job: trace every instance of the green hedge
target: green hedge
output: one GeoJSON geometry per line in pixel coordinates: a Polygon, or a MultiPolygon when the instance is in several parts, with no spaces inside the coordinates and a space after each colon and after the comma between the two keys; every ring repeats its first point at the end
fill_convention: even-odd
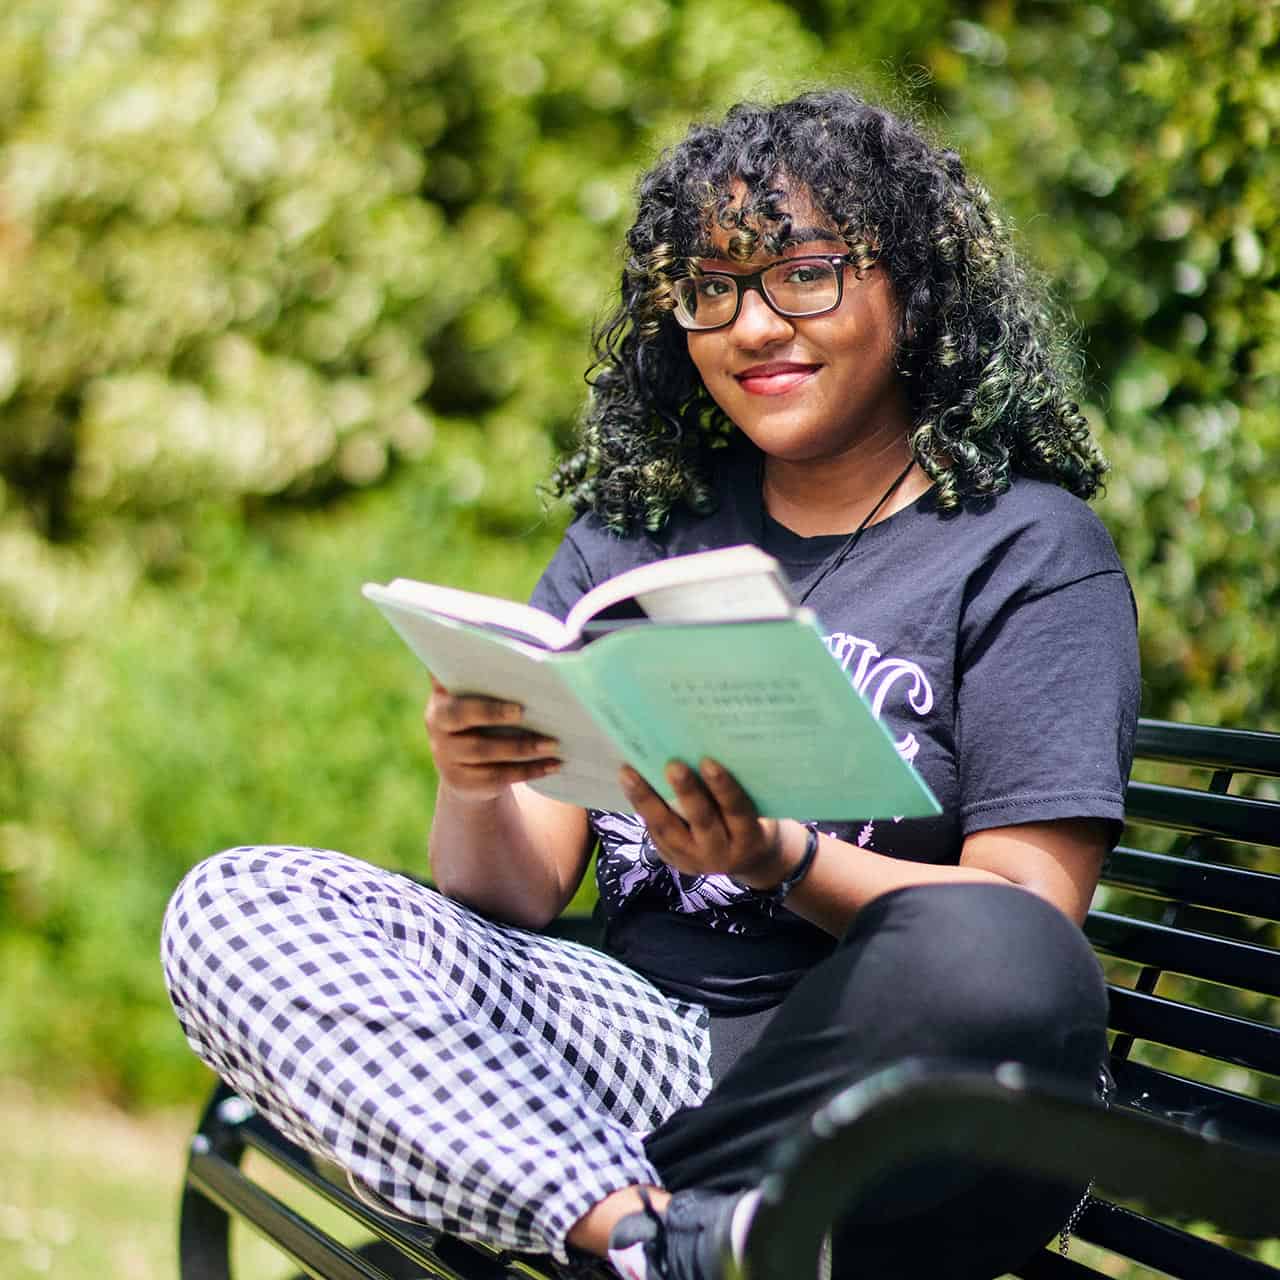
{"type": "Polygon", "coordinates": [[[690,119],[735,99],[852,77],[935,118],[1013,213],[1031,254],[1058,280],[1080,319],[1090,363],[1091,411],[1116,465],[1102,506],[1140,595],[1148,713],[1276,727],[1280,672],[1275,634],[1280,496],[1268,473],[1280,429],[1275,132],[1280,115],[1274,7],[1233,2],[1090,5],[620,0],[240,0],[81,4],[12,0],[0,14],[0,972],[26,999],[0,1005],[0,1071],[96,1088],[131,1101],[190,1095],[197,1072],[163,1002],[155,953],[158,918],[173,883],[201,853],[249,839],[333,844],[392,865],[420,860],[433,780],[418,719],[425,677],[358,595],[359,581],[407,573],[519,595],[528,590],[565,519],[534,492],[578,413],[589,329],[615,279],[636,171],[690,119]]]}
{"type": "Polygon", "coordinates": [[[966,56],[937,69],[949,96],[966,104],[962,133],[982,171],[1014,202],[1038,262],[1064,285],[1084,331],[1098,424],[1115,467],[1101,512],[1110,524],[1139,596],[1148,712],[1221,724],[1280,727],[1280,642],[1273,621],[1280,598],[1280,493],[1270,469],[1280,452],[1280,62],[1280,9],[1248,0],[1146,0],[1136,5],[1010,7],[988,28],[957,26],[966,56]]]}

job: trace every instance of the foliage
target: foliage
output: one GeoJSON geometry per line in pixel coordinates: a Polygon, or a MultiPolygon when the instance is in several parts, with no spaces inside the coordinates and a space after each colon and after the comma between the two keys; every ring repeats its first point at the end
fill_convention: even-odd
{"type": "Polygon", "coordinates": [[[11,0],[0,13],[0,958],[10,989],[40,993],[0,1010],[0,1071],[89,1084],[128,1100],[188,1096],[198,1075],[165,1006],[154,953],[159,916],[173,882],[203,851],[253,838],[334,844],[392,865],[413,864],[428,816],[432,777],[417,722],[422,675],[356,593],[358,581],[407,573],[520,596],[530,587],[564,520],[534,493],[578,414],[589,329],[621,267],[617,247],[637,170],[690,119],[735,99],[850,76],[939,112],[943,130],[1014,211],[1032,255],[1062,281],[1089,343],[1095,419],[1116,465],[1103,507],[1141,596],[1148,713],[1275,726],[1280,660],[1266,605],[1276,602],[1280,501],[1264,466],[1278,442],[1277,213],[1275,8],[1242,0],[1146,0],[1132,5],[732,0],[11,0]]]}
{"type": "Polygon", "coordinates": [[[1096,398],[1092,411],[1114,465],[1104,513],[1139,595],[1148,713],[1254,727],[1280,725],[1280,642],[1269,617],[1280,597],[1280,495],[1268,471],[1280,445],[1280,203],[1280,66],[1274,55],[1280,35],[1280,10],[1248,0],[1146,0],[1138,5],[992,5],[985,25],[958,23],[952,27],[952,55],[934,63],[940,89],[965,111],[955,122],[966,150],[998,189],[1019,207],[1035,257],[1065,288],[1087,338],[1096,398]]]}
{"type": "Polygon", "coordinates": [[[780,4],[669,6],[661,0],[502,4],[292,0],[161,3],[19,0],[0,15],[0,406],[0,655],[0,957],[14,981],[42,987],[47,999],[0,1014],[0,1069],[87,1078],[124,1098],[183,1092],[193,1070],[159,992],[154,946],[162,904],[178,875],[201,853],[245,838],[326,841],[391,862],[409,861],[420,843],[431,797],[409,667],[355,596],[359,579],[413,573],[521,595],[549,553],[551,529],[533,491],[577,415],[590,324],[609,287],[633,174],[658,139],[699,110],[765,85],[770,71],[749,53],[767,31],[774,67],[792,77],[818,56],[816,37],[780,4]]]}
{"type": "Polygon", "coordinates": [[[6,1071],[96,1090],[118,1099],[191,1095],[202,1074],[178,1032],[159,983],[158,930],[165,903],[179,876],[200,856],[245,841],[333,845],[387,865],[425,871],[425,836],[433,780],[419,719],[426,674],[359,594],[360,581],[405,573],[465,583],[484,577],[497,592],[521,596],[554,546],[555,525],[531,523],[519,546],[487,530],[445,483],[424,483],[405,476],[336,510],[258,515],[248,527],[218,511],[208,512],[187,540],[193,583],[142,582],[129,596],[99,609],[92,643],[69,645],[46,668],[39,709],[24,731],[21,808],[5,826],[0,964],[10,991],[36,994],[0,1004],[0,1052],[6,1071]]]}

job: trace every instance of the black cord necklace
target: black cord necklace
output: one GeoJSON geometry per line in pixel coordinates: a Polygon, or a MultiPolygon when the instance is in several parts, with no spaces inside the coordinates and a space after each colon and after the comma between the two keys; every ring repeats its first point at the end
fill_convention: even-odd
{"type": "MultiPolygon", "coordinates": [[[[851,554],[863,534],[878,513],[892,497],[915,465],[914,457],[897,476],[844,542],[835,551],[822,566],[817,575],[799,596],[797,604],[804,604],[817,587],[851,554]]],[[[760,462],[760,490],[762,511],[764,510],[763,473],[763,458],[760,462]]]]}

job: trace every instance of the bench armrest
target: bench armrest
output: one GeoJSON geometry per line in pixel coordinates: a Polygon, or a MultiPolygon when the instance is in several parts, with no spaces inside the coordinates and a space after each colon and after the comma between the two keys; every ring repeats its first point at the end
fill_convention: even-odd
{"type": "Polygon", "coordinates": [[[909,1060],[891,1067],[840,1093],[817,1113],[805,1131],[779,1147],[776,1171],[769,1176],[749,1238],[746,1262],[751,1280],[785,1280],[807,1271],[830,1221],[887,1173],[925,1158],[980,1152],[993,1164],[1082,1185],[1091,1178],[1115,1196],[1139,1201],[1156,1212],[1211,1221],[1234,1235],[1257,1237],[1280,1233],[1280,1147],[1228,1140],[1220,1135],[1190,1130],[1154,1117],[1101,1104],[1061,1085],[1054,1078],[1011,1063],[995,1069],[909,1060]]]}

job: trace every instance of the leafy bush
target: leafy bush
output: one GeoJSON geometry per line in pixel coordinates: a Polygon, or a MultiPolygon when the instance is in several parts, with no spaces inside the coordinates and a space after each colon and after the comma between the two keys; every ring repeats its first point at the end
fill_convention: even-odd
{"type": "Polygon", "coordinates": [[[657,138],[708,104],[762,86],[761,36],[776,70],[792,77],[818,57],[818,41],[782,4],[671,6],[658,0],[414,4],[367,0],[194,0],[172,5],[16,0],[0,17],[0,396],[6,420],[0,447],[0,959],[12,983],[43,994],[0,1015],[0,1070],[93,1083],[127,1098],[189,1094],[193,1068],[165,1006],[154,955],[160,912],[176,878],[201,853],[244,839],[330,842],[385,862],[410,863],[420,849],[432,793],[414,696],[423,677],[355,592],[360,579],[409,573],[517,594],[527,592],[564,516],[545,514],[533,491],[578,411],[589,326],[611,282],[633,174],[657,138]]]}
{"type": "Polygon", "coordinates": [[[1086,337],[1098,423],[1114,467],[1103,511],[1139,594],[1147,713],[1221,724],[1280,727],[1280,641],[1270,618],[1280,597],[1280,495],[1268,468],[1280,445],[1280,204],[1280,67],[1272,55],[1280,32],[1280,12],[1249,0],[1146,0],[1136,5],[1009,7],[986,25],[952,24],[952,57],[935,62],[939,84],[964,112],[955,118],[968,153],[1018,210],[1035,258],[1065,286],[1086,337]]]}
{"type": "Polygon", "coordinates": [[[0,14],[0,959],[10,990],[40,992],[0,1011],[0,1071],[94,1086],[129,1100],[190,1096],[197,1073],[165,1005],[154,952],[160,912],[174,881],[201,853],[250,839],[324,842],[396,866],[419,860],[433,782],[417,717],[425,677],[356,592],[360,580],[407,573],[519,596],[529,589],[564,520],[534,494],[579,409],[589,327],[617,274],[633,176],[659,145],[729,100],[851,75],[929,107],[1014,214],[1034,256],[1062,282],[1088,342],[1094,415],[1116,466],[1103,507],[1141,597],[1147,712],[1276,727],[1280,672],[1275,631],[1280,500],[1266,470],[1278,442],[1277,212],[1275,9],[1238,0],[1162,0],[1083,6],[744,0],[434,0],[11,1],[0,14]]]}

